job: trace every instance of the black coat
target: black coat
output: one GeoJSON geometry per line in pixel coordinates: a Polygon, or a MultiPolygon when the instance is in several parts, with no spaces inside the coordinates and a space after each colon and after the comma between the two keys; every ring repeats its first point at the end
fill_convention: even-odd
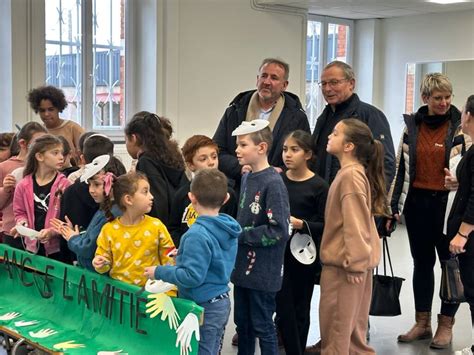
{"type": "MultiPolygon", "coordinates": [[[[230,104],[221,119],[213,138],[219,148],[219,168],[229,179],[233,179],[238,184],[240,184],[241,171],[241,167],[236,157],[235,151],[236,147],[236,138],[231,135],[232,131],[238,127],[246,118],[247,111],[250,100],[255,90],[239,93],[230,104]]],[[[284,92],[285,102],[283,109],[277,121],[273,130],[273,143],[268,155],[268,160],[271,166],[284,168],[284,164],[282,158],[282,149],[285,137],[291,132],[300,129],[310,133],[310,129],[307,117],[301,105],[299,98],[294,94],[288,92],[284,92]]]]}
{"type": "MultiPolygon", "coordinates": [[[[357,94],[353,94],[346,102],[336,106],[335,112],[332,112],[332,107],[328,104],[317,120],[313,136],[314,151],[317,152],[316,146],[318,143],[320,134],[326,124],[333,124],[334,126],[343,119],[352,118],[360,119],[370,128],[374,137],[382,142],[385,150],[384,165],[387,185],[389,186],[395,174],[395,155],[393,142],[389,123],[384,113],[375,107],[360,100],[357,94]],[[329,118],[333,121],[328,123],[329,118]]],[[[339,160],[331,154],[326,154],[326,163],[324,171],[318,171],[318,163],[319,157],[316,157],[316,172],[330,184],[340,168],[339,160]]]]}
{"type": "MultiPolygon", "coordinates": [[[[449,213],[447,228],[447,235],[449,239],[452,239],[457,233],[462,222],[470,224],[474,224],[474,146],[471,147],[464,155],[458,165],[456,174],[459,184],[452,207],[449,213]]],[[[470,233],[470,238],[473,238],[474,233],[470,233]]]]}
{"type": "Polygon", "coordinates": [[[184,170],[177,169],[168,166],[157,160],[151,153],[146,152],[139,156],[138,161],[136,166],[136,170],[142,172],[147,176],[150,187],[150,191],[154,198],[152,210],[148,214],[153,217],[160,219],[163,224],[168,225],[171,206],[176,190],[188,182],[184,170]]]}

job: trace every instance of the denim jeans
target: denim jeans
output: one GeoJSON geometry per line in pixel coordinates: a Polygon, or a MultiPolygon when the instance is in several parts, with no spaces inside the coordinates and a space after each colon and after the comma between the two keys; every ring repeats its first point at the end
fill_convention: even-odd
{"type": "Polygon", "coordinates": [[[276,293],[255,290],[237,286],[234,286],[234,320],[237,328],[238,338],[238,355],[253,355],[255,352],[255,338],[259,338],[260,349],[262,355],[273,355],[278,354],[278,345],[275,326],[273,320],[276,305],[275,301],[276,293]]]}
{"type": "Polygon", "coordinates": [[[231,307],[229,298],[223,298],[212,303],[208,302],[200,303],[199,305],[204,308],[204,321],[200,328],[199,355],[218,355],[221,345],[221,338],[223,337],[226,324],[227,324],[230,313],[231,307]]]}

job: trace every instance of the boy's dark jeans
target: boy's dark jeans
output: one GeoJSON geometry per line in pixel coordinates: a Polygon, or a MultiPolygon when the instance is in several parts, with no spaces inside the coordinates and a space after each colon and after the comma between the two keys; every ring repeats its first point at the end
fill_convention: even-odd
{"type": "Polygon", "coordinates": [[[273,320],[273,316],[276,306],[275,300],[276,292],[267,292],[236,286],[234,286],[234,321],[237,327],[238,339],[238,355],[253,355],[255,352],[255,338],[259,338],[260,349],[262,355],[271,355],[278,354],[278,344],[275,326],[273,320]]]}

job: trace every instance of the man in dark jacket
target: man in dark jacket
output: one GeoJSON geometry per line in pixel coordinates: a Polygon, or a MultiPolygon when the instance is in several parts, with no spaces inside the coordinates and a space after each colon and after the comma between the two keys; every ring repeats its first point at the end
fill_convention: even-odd
{"type": "Polygon", "coordinates": [[[241,174],[249,171],[249,166],[240,166],[235,154],[236,144],[235,137],[231,136],[232,131],[240,125],[243,120],[264,119],[269,120],[273,135],[273,144],[268,155],[269,163],[277,169],[283,169],[284,165],[282,158],[282,148],[284,140],[287,134],[298,129],[310,132],[309,124],[305,113],[297,96],[291,93],[285,92],[288,84],[289,70],[289,65],[281,60],[273,58],[268,58],[263,60],[257,76],[257,90],[242,92],[235,97],[225,112],[214,135],[213,139],[219,146],[219,168],[228,178],[234,180],[239,186],[241,174]]]}
{"type": "Polygon", "coordinates": [[[320,86],[327,105],[317,120],[313,136],[313,149],[316,156],[316,172],[329,183],[331,183],[340,167],[339,163],[337,158],[326,152],[328,137],[338,122],[347,118],[354,118],[359,119],[368,125],[372,132],[375,139],[379,140],[383,143],[385,151],[385,159],[384,164],[387,186],[389,187],[395,174],[395,156],[394,147],[388,120],[382,111],[371,105],[361,101],[357,95],[353,92],[355,84],[355,77],[352,68],[346,63],[339,61],[333,61],[327,65],[322,72],[320,86]]]}

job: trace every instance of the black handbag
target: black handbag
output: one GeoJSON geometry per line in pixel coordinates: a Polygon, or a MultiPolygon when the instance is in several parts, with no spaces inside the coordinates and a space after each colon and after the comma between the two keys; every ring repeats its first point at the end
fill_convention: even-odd
{"type": "Polygon", "coordinates": [[[461,279],[459,267],[459,261],[456,255],[451,255],[450,259],[441,261],[442,275],[441,279],[440,292],[440,296],[441,300],[447,303],[460,303],[465,301],[464,292],[464,288],[461,279]]]}
{"type": "Polygon", "coordinates": [[[383,250],[383,259],[384,275],[378,275],[378,267],[377,267],[373,276],[373,280],[372,297],[369,314],[373,316],[396,316],[401,314],[401,310],[399,298],[402,283],[405,279],[404,278],[396,277],[394,275],[389,251],[387,237],[382,238],[383,250]],[[387,268],[386,257],[388,257],[389,267],[390,265],[391,276],[387,276],[387,268]]]}

